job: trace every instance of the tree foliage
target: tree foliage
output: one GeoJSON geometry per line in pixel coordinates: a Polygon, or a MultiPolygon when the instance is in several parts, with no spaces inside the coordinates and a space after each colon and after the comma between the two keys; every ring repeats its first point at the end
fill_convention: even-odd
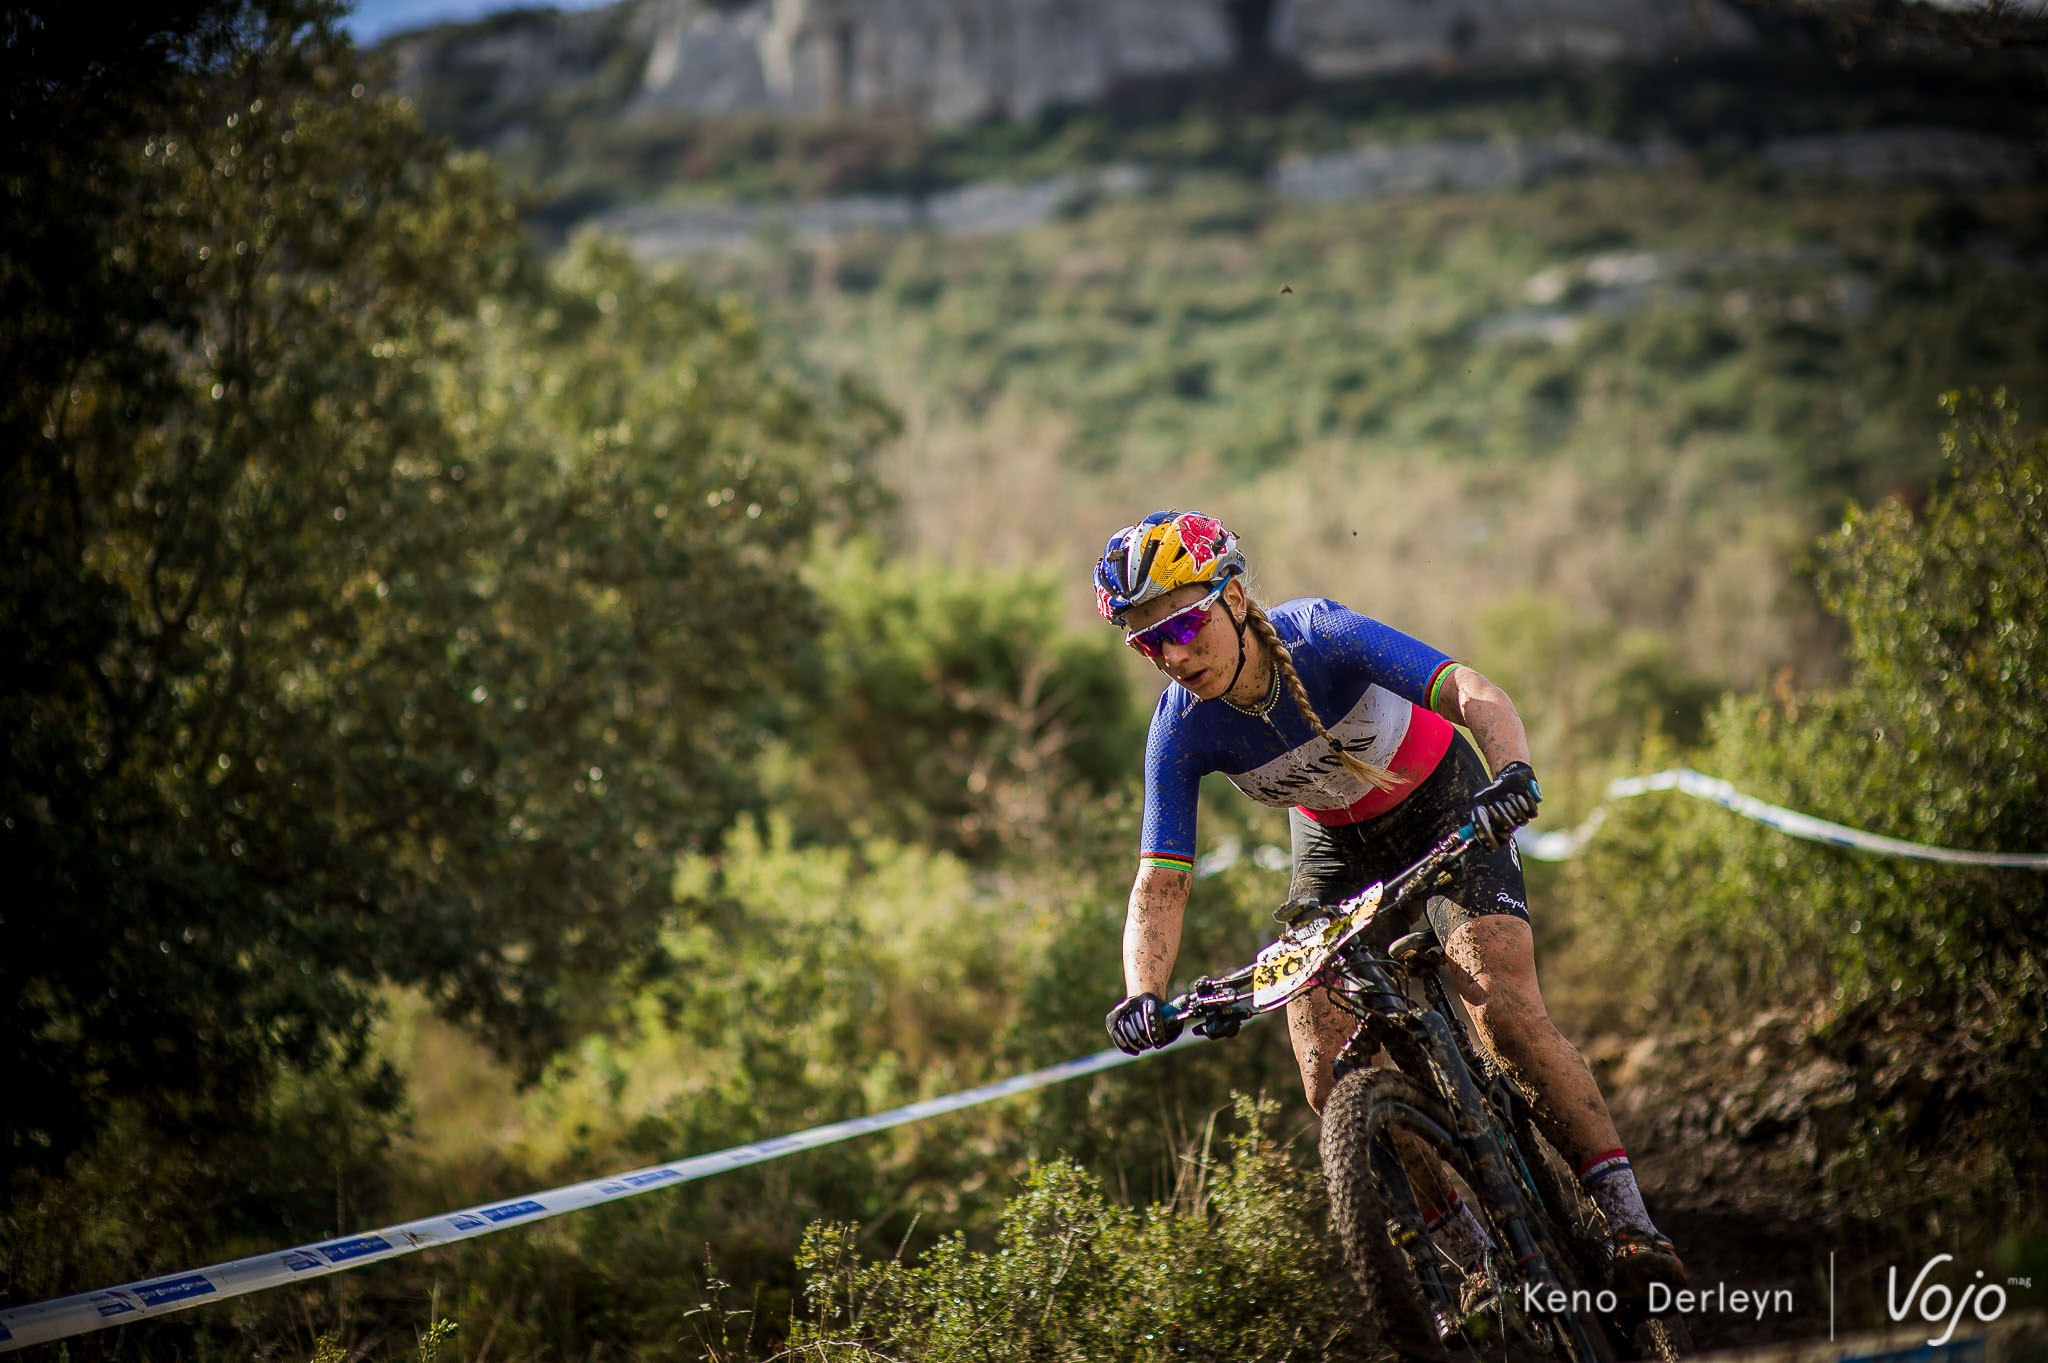
{"type": "Polygon", "coordinates": [[[273,1071],[359,1057],[377,981],[411,982],[529,1065],[553,1051],[575,1021],[574,987],[651,948],[676,851],[706,844],[749,796],[749,753],[817,670],[798,558],[864,486],[863,453],[887,420],[856,392],[822,397],[770,369],[744,310],[647,277],[594,243],[541,269],[484,162],[450,155],[397,100],[366,96],[357,59],[323,7],[220,2],[155,42],[150,91],[84,150],[49,149],[35,174],[82,207],[85,259],[36,258],[33,236],[11,256],[3,352],[24,380],[10,395],[0,543],[6,753],[0,852],[15,892],[0,924],[0,1002],[10,1023],[0,1140],[16,1161],[55,1161],[85,1144],[118,1099],[144,1100],[163,1122],[206,1125],[247,1107],[273,1071]],[[39,281],[77,267],[69,292],[39,281]]]}
{"type": "MultiPolygon", "coordinates": [[[[1062,583],[1043,574],[922,570],[886,561],[869,542],[819,561],[813,569],[828,622],[822,641],[829,681],[795,741],[798,758],[783,784],[812,836],[836,838],[867,833],[924,840],[987,862],[1039,850],[1057,840],[1100,840],[1101,801],[1121,795],[1144,741],[1113,633],[1076,634],[1062,627],[1062,583]]],[[[1128,850],[1117,837],[1120,863],[1128,850]]]]}
{"type": "MultiPolygon", "coordinates": [[[[1842,686],[1800,695],[1788,687],[1723,701],[1696,764],[1763,799],[1911,842],[1980,851],[2038,852],[2048,848],[2048,809],[2040,757],[2048,732],[2048,638],[2038,608],[2048,589],[2048,438],[2022,431],[2015,406],[2003,395],[1944,398],[1953,420],[1943,446],[1950,474],[1918,511],[1901,499],[1852,512],[1819,547],[1818,575],[1826,602],[1846,628],[1849,677],[1842,686]]],[[[1704,804],[1657,796],[1620,807],[1567,878],[1582,902],[1603,902],[1623,930],[1599,934],[1612,977],[1642,980],[1645,1007],[1701,1009],[1724,1020],[1776,1004],[1823,1001],[1844,1025],[1960,1026],[1997,1069],[2001,1101],[1983,1129],[2022,1169],[2034,1164],[2048,1078],[2040,1066],[2048,881],[2036,870],[1957,866],[1804,843],[1704,804]]]]}

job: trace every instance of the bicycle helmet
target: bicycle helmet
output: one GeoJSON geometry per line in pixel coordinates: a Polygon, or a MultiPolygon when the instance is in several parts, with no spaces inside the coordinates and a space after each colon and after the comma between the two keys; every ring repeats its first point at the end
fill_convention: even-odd
{"type": "Polygon", "coordinates": [[[1094,573],[1098,613],[1109,622],[1122,626],[1127,610],[1181,587],[1193,584],[1218,584],[1246,571],[1246,563],[1236,537],[1213,518],[1194,512],[1161,510],[1112,534],[1094,573]]]}

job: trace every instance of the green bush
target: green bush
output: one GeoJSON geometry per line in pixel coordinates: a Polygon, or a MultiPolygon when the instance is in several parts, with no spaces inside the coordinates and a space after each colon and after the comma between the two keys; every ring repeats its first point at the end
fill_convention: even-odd
{"type": "Polygon", "coordinates": [[[1273,1360],[1324,1357],[1350,1333],[1355,1306],[1323,1224],[1321,1181],[1271,1141],[1272,1106],[1238,1099],[1237,1110],[1249,1131],[1227,1141],[1231,1157],[1211,1164],[1208,1147],[1183,1153],[1185,1181],[1171,1202],[1137,1210],[1112,1201],[1097,1178],[1068,1162],[1034,1163],[1023,1190],[1004,1207],[992,1250],[977,1251],[960,1235],[938,1242],[915,1262],[863,1259],[850,1226],[820,1223],[807,1234],[798,1264],[806,1276],[804,1314],[791,1334],[792,1355],[851,1363],[910,1357],[926,1363],[994,1363],[998,1360],[1092,1363],[1155,1359],[1273,1360]]]}
{"type": "MultiPolygon", "coordinates": [[[[1899,499],[1852,513],[1818,548],[1823,598],[1847,629],[1849,677],[1843,686],[1801,694],[1785,689],[1726,699],[1712,716],[1698,764],[1762,799],[1911,842],[1985,851],[2035,851],[2048,846],[2048,812],[2040,754],[2048,740],[2048,637],[2037,605],[2048,592],[2048,499],[2042,488],[2048,440],[2020,433],[2016,411],[2002,394],[1984,404],[1947,400],[1956,418],[1942,445],[1952,473],[1919,513],[1899,499]]],[[[1710,807],[1653,796],[1621,806],[1571,877],[1581,897],[1596,894],[1643,925],[1640,954],[1670,998],[1727,1012],[1779,993],[1822,993],[1848,1005],[1879,996],[1953,1001],[1990,992],[2015,1027],[2038,1007],[2047,887],[2038,872],[1953,866],[1802,843],[1710,807]]]]}
{"type": "MultiPolygon", "coordinates": [[[[2048,1072],[2040,1039],[2047,1030],[2048,878],[2038,871],[1950,865],[1802,842],[1707,804],[1666,794],[1624,802],[1565,878],[1569,894],[1612,929],[1582,936],[1608,978],[1638,980],[1637,1018],[1678,1011],[1725,1024],[1769,1007],[1821,1005],[1848,1047],[1866,1032],[1885,1050],[1912,1036],[1941,1036],[1939,1062],[1977,1087],[1948,1105],[1963,1134],[2003,1154],[2009,1175],[2034,1186],[2048,1115],[2048,1072]]],[[[1941,445],[1951,473],[1918,511],[1901,499],[1852,513],[1818,548],[1823,597],[1846,629],[1849,676],[1841,686],[1800,694],[1787,687],[1723,701],[1695,764],[1763,800],[1911,842],[1971,850],[2032,853],[2048,849],[2048,811],[2041,754],[2048,749],[2048,509],[2048,437],[2021,432],[2016,407],[2001,393],[1988,400],[1945,398],[1953,422],[1941,445]]],[[[1879,1142],[1925,1141],[1875,1096],[1863,1114],[1879,1142]]],[[[1969,1166],[1961,1147],[1942,1155],[1944,1165],[1969,1166]]]]}
{"type": "Polygon", "coordinates": [[[924,570],[884,559],[872,542],[817,556],[809,573],[827,615],[820,642],[826,671],[803,725],[790,727],[775,797],[799,819],[804,838],[844,841],[870,836],[921,840],[987,864],[1097,838],[1103,800],[1124,794],[1144,739],[1112,631],[1074,632],[1062,621],[1063,584],[1042,572],[924,570]]]}

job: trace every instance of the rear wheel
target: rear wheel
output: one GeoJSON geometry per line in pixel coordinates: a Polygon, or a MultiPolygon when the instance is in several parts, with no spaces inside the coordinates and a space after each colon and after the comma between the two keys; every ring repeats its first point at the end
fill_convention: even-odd
{"type": "MultiPolygon", "coordinates": [[[[1516,1101],[1514,1126],[1533,1182],[1541,1198],[1564,1257],[1568,1259],[1580,1282],[1606,1284],[1609,1280],[1609,1249],[1605,1224],[1566,1160],[1537,1128],[1527,1103],[1516,1101]]],[[[1654,1317],[1627,1310],[1600,1318],[1617,1353],[1655,1363],[1676,1363],[1693,1349],[1688,1329],[1678,1314],[1654,1317]]]]}
{"type": "MultiPolygon", "coordinates": [[[[1582,1363],[1612,1358],[1597,1323],[1568,1314],[1535,1314],[1523,1311],[1523,1272],[1510,1253],[1503,1221],[1476,1197],[1466,1199],[1487,1226],[1497,1248],[1483,1263],[1463,1268],[1435,1247],[1424,1229],[1423,1213],[1403,1159],[1404,1148],[1412,1161],[1418,1148],[1440,1162],[1469,1189],[1482,1186],[1454,1138],[1451,1119],[1436,1098],[1407,1076],[1384,1070],[1349,1072],[1337,1085],[1324,1111],[1321,1152],[1334,1232],[1386,1348],[1400,1358],[1437,1362],[1469,1347],[1486,1358],[1575,1360],[1582,1363]]],[[[1555,1269],[1567,1292],[1581,1283],[1567,1263],[1555,1269]]]]}

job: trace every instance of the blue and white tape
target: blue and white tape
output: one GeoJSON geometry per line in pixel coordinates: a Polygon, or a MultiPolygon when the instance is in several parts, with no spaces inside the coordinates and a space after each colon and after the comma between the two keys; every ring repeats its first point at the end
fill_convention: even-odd
{"type": "MultiPolygon", "coordinates": [[[[1790,836],[1881,855],[1890,855],[1954,864],[2048,870],[2048,853],[2000,853],[1969,851],[1915,843],[1871,833],[1763,802],[1740,792],[1728,782],[1689,769],[1673,769],[1641,777],[1615,780],[1606,790],[1609,801],[1670,789],[1708,800],[1790,836]]],[[[1596,807],[1576,829],[1554,832],[1517,831],[1516,844],[1523,855],[1537,860],[1561,861],[1578,854],[1605,821],[1607,806],[1596,807]]]]}
{"type": "MultiPolygon", "coordinates": [[[[1871,833],[1763,802],[1736,790],[1731,784],[1689,769],[1672,769],[1642,777],[1618,779],[1605,792],[1610,801],[1668,789],[1706,799],[1788,835],[1881,855],[1892,855],[1957,864],[2048,870],[2048,853],[1996,853],[1969,851],[1919,844],[1871,833]]],[[[1528,859],[1562,862],[1578,854],[1603,824],[1608,808],[1602,803],[1574,830],[1540,832],[1526,827],[1514,834],[1517,849],[1528,859]]],[[[1224,838],[1195,864],[1198,879],[1228,871],[1245,859],[1245,848],[1238,838],[1224,838]]],[[[1291,858],[1287,848],[1263,844],[1251,851],[1252,862],[1265,870],[1288,870],[1291,858]]]]}
{"type": "MultiPolygon", "coordinates": [[[[1137,1057],[1105,1051],[975,1089],[751,1144],[373,1231],[39,1303],[0,1311],[0,1353],[348,1269],[632,1196],[962,1109],[1129,1063],[1137,1057]]],[[[1877,835],[1762,802],[1719,780],[1688,769],[1676,769],[1610,783],[1609,801],[1669,789],[1704,798],[1789,835],[1873,853],[1960,864],[2048,870],[2048,854],[1988,853],[1930,846],[1877,835]]],[[[1607,812],[1602,804],[1576,830],[1542,833],[1519,829],[1516,842],[1523,855],[1552,862],[1575,856],[1598,830],[1607,812]]],[[[1236,863],[1244,853],[1233,841],[1202,860],[1200,874],[1214,874],[1236,863]]],[[[1261,846],[1252,854],[1256,865],[1285,870],[1288,856],[1282,848],[1261,846]]]]}
{"type": "Polygon", "coordinates": [[[325,1275],[615,1201],[947,1113],[1124,1065],[1140,1059],[1111,1049],[967,1091],[703,1155],[366,1232],[21,1307],[0,1309],[0,1353],[325,1275]]]}

